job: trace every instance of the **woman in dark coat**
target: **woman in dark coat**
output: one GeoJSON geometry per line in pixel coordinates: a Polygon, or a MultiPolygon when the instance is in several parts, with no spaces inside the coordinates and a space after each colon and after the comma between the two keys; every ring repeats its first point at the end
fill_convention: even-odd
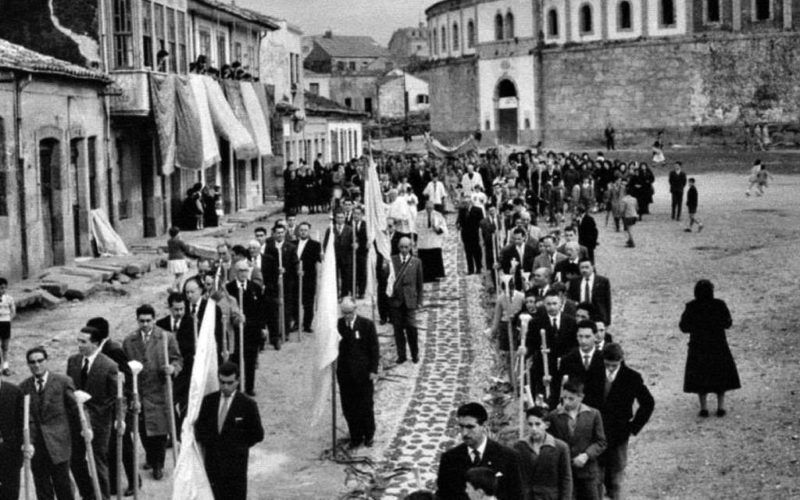
{"type": "Polygon", "coordinates": [[[714,285],[708,280],[704,279],[697,282],[694,293],[696,299],[687,303],[679,324],[681,331],[690,335],[684,382],[684,392],[698,394],[701,409],[698,416],[708,417],[706,402],[707,393],[716,393],[718,406],[717,416],[725,416],[725,392],[741,388],[737,368],[727,342],[725,332],[732,324],[732,318],[724,301],[714,298],[714,285]]]}

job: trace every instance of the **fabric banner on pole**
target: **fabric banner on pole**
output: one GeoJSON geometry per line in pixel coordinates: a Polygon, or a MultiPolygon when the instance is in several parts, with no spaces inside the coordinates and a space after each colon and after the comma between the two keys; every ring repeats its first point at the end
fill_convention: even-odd
{"type": "Polygon", "coordinates": [[[477,143],[472,135],[454,147],[447,147],[439,141],[431,136],[430,133],[425,133],[424,138],[428,152],[439,158],[457,157],[473,151],[478,151],[477,143]]]}
{"type": "Polygon", "coordinates": [[[206,168],[211,166],[220,161],[220,153],[209,106],[207,94],[203,75],[195,74],[189,75],[189,81],[195,100],[200,121],[202,152],[202,168],[206,168]]]}
{"type": "Polygon", "coordinates": [[[160,170],[161,175],[171,175],[174,169],[176,150],[176,120],[175,115],[176,109],[175,75],[161,75],[150,72],[149,76],[150,86],[150,94],[158,142],[160,170]]]}
{"type": "MultiPolygon", "coordinates": [[[[386,226],[387,208],[383,201],[376,166],[370,154],[370,159],[366,174],[364,190],[365,215],[367,231],[368,260],[367,267],[368,275],[365,296],[377,296],[377,280],[375,274],[375,268],[377,261],[376,248],[386,263],[391,264],[391,245],[387,236],[383,230],[386,226]]],[[[391,288],[387,286],[387,294],[393,287],[394,280],[392,267],[390,264],[390,280],[391,288]]]]}
{"type": "Polygon", "coordinates": [[[262,106],[258,97],[257,92],[254,87],[262,84],[249,82],[241,82],[241,88],[242,98],[254,132],[255,141],[261,156],[272,155],[272,149],[269,124],[268,115],[268,109],[262,106]]]}
{"type": "Polygon", "coordinates": [[[243,124],[238,120],[225,97],[219,83],[209,76],[201,75],[202,81],[205,87],[210,112],[215,131],[229,142],[235,153],[238,160],[247,160],[257,158],[258,152],[255,144],[250,134],[243,124]]]}
{"type": "Polygon", "coordinates": [[[238,120],[247,130],[256,148],[258,147],[255,132],[247,109],[244,103],[241,86],[243,82],[237,80],[223,79],[221,82],[224,93],[234,115],[238,120]]]}
{"type": "Polygon", "coordinates": [[[175,108],[176,138],[176,147],[175,166],[184,169],[199,169],[203,167],[203,149],[197,146],[202,144],[203,138],[201,128],[202,124],[198,107],[197,101],[190,85],[188,78],[175,76],[176,104],[175,108]]]}
{"type": "Polygon", "coordinates": [[[209,299],[200,328],[190,382],[187,413],[182,425],[180,453],[175,467],[172,500],[214,500],[214,498],[205,469],[202,451],[194,436],[194,425],[198,418],[201,404],[205,396],[219,389],[217,358],[217,350],[214,332],[216,309],[214,300],[209,299]]]}
{"type": "Polygon", "coordinates": [[[332,381],[332,372],[331,367],[338,357],[338,346],[340,339],[337,327],[338,317],[338,310],[335,250],[333,242],[335,238],[329,237],[324,252],[324,256],[320,275],[317,281],[317,288],[314,319],[312,326],[314,333],[314,350],[312,372],[312,425],[317,426],[323,417],[327,399],[332,381]]]}

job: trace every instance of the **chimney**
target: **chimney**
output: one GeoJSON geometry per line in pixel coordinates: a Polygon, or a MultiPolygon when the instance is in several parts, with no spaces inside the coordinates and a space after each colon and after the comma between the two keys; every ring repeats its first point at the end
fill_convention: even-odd
{"type": "Polygon", "coordinates": [[[333,35],[332,30],[326,30],[324,33],[324,38],[331,39],[333,35]]]}

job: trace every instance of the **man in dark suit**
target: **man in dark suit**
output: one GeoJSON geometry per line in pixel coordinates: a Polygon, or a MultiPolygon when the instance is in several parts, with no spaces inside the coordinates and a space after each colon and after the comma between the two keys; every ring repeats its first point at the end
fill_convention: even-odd
{"type": "Polygon", "coordinates": [[[619,344],[609,343],[604,348],[602,354],[605,367],[603,381],[603,400],[599,406],[608,443],[607,449],[600,457],[600,464],[603,469],[603,480],[607,496],[616,499],[621,498],[621,494],[624,472],[627,462],[627,448],[630,435],[637,435],[648,421],[654,410],[654,400],[640,374],[627,366],[624,362],[624,352],[619,344]],[[633,410],[634,401],[638,407],[634,415],[633,410]]]}
{"type": "Polygon", "coordinates": [[[411,239],[404,236],[400,241],[399,245],[400,255],[391,256],[395,279],[391,292],[387,289],[387,295],[390,295],[390,302],[397,353],[397,364],[406,362],[406,340],[414,363],[418,363],[418,336],[416,320],[416,312],[422,303],[423,281],[422,265],[420,260],[410,254],[411,246],[411,239]]]}
{"type": "Polygon", "coordinates": [[[460,231],[462,240],[465,250],[468,270],[468,274],[476,273],[480,275],[482,268],[482,264],[481,260],[482,254],[480,243],[480,223],[484,217],[484,213],[482,209],[474,205],[470,196],[465,193],[463,197],[462,204],[458,212],[458,216],[456,222],[456,226],[460,231]]]}
{"type": "Polygon", "coordinates": [[[527,235],[524,229],[519,228],[515,228],[512,233],[512,244],[502,248],[500,262],[504,273],[510,274],[513,261],[517,260],[517,265],[514,272],[515,288],[518,290],[523,290],[523,277],[522,272],[533,272],[533,263],[538,253],[538,249],[532,245],[526,244],[525,242],[527,235]]]}
{"type": "Polygon", "coordinates": [[[564,228],[564,243],[557,248],[557,251],[567,256],[569,260],[577,264],[581,260],[589,258],[589,251],[584,245],[579,242],[578,229],[574,226],[568,226],[564,228]],[[578,246],[578,255],[571,254],[566,247],[571,242],[575,242],[578,246]]]}
{"type": "Polygon", "coordinates": [[[44,347],[33,347],[26,352],[26,359],[32,376],[24,380],[20,386],[22,393],[30,396],[30,422],[31,446],[24,451],[25,455],[32,457],[31,466],[38,498],[43,498],[74,499],[70,479],[70,462],[73,438],[80,435],[80,425],[72,380],[67,376],[50,372],[48,368],[48,356],[44,347]]]}
{"type": "MultiPolygon", "coordinates": [[[[184,285],[185,304],[183,314],[179,312],[181,306],[170,304],[171,316],[175,318],[180,313],[181,319],[177,326],[173,320],[168,323],[170,327],[178,326],[177,330],[164,330],[172,333],[178,344],[183,361],[183,367],[175,378],[174,395],[181,425],[188,406],[188,395],[196,346],[196,341],[205,318],[205,311],[210,299],[203,296],[204,288],[199,278],[195,276],[186,281],[184,285]],[[173,307],[177,310],[172,311],[173,307]]],[[[221,360],[224,355],[222,311],[215,303],[214,336],[216,340],[218,356],[221,360]]],[[[174,302],[179,297],[171,297],[174,302]]]]}
{"type": "Polygon", "coordinates": [[[685,172],[682,172],[682,163],[678,161],[675,164],[673,171],[670,172],[668,180],[669,182],[671,197],[671,219],[680,221],[682,207],[683,193],[687,182],[687,178],[685,172]]]}
{"type": "Polygon", "coordinates": [[[23,456],[21,451],[22,441],[23,413],[23,398],[22,391],[16,386],[7,381],[0,380],[0,499],[18,499],[20,487],[20,471],[23,461],[23,456]]]}
{"type": "Polygon", "coordinates": [[[594,219],[588,212],[588,207],[580,203],[577,210],[578,220],[578,243],[587,249],[589,261],[595,262],[595,250],[598,245],[598,231],[596,223],[594,219]]]}
{"type": "Polygon", "coordinates": [[[359,299],[363,298],[366,289],[367,271],[367,258],[368,254],[366,221],[363,220],[364,213],[362,208],[360,206],[353,208],[353,216],[352,229],[354,234],[355,242],[357,246],[355,251],[356,255],[356,286],[355,293],[359,299]]]}
{"type": "Polygon", "coordinates": [[[603,321],[607,326],[611,325],[612,300],[609,280],[605,277],[597,275],[594,270],[594,266],[588,258],[581,261],[579,267],[581,276],[572,280],[569,286],[569,297],[579,303],[588,302],[594,306],[597,320],[603,321]]]}
{"type": "MultiPolygon", "coordinates": [[[[100,351],[116,363],[119,377],[121,373],[125,377],[124,390],[125,398],[129,399],[132,389],[132,376],[128,362],[128,358],[119,342],[109,338],[109,323],[104,317],[94,317],[87,321],[87,326],[96,329],[102,339],[100,351]]],[[[128,482],[128,488],[124,491],[125,496],[131,496],[133,492],[133,479],[134,475],[133,464],[133,452],[134,448],[132,438],[130,421],[131,413],[126,413],[126,424],[123,430],[122,448],[123,466],[128,482]]],[[[117,458],[117,428],[109,436],[109,441],[107,459],[109,465],[109,474],[110,494],[115,495],[118,487],[116,462],[117,458]]]]}
{"type": "Polygon", "coordinates": [[[318,266],[321,261],[321,243],[310,238],[310,223],[304,222],[298,226],[298,232],[297,253],[299,261],[299,269],[303,274],[302,290],[298,290],[303,309],[303,323],[302,327],[304,332],[311,332],[311,327],[314,315],[314,305],[316,289],[318,266]]]}
{"type": "Polygon", "coordinates": [[[411,186],[413,191],[417,198],[418,202],[416,209],[419,211],[424,209],[424,201],[425,197],[423,195],[424,190],[431,180],[431,175],[426,171],[424,163],[420,163],[412,168],[409,174],[408,181],[411,186]]]}
{"type": "MultiPolygon", "coordinates": [[[[249,266],[245,261],[235,263],[237,279],[226,284],[226,291],[237,303],[241,312],[244,316],[243,337],[244,346],[243,355],[244,360],[245,392],[248,396],[255,396],[254,388],[256,367],[263,330],[266,324],[264,301],[264,296],[260,287],[248,278],[249,266]]],[[[237,332],[233,359],[237,361],[241,359],[239,351],[241,341],[237,332]]]]}
{"type": "Polygon", "coordinates": [[[489,415],[480,403],[466,403],[458,408],[456,415],[463,443],[443,453],[440,460],[437,481],[437,499],[442,500],[467,500],[465,473],[472,467],[487,467],[499,474],[496,495],[499,500],[522,500],[520,464],[517,452],[488,438],[485,425],[489,415]]]}
{"type": "MultiPolygon", "coordinates": [[[[71,355],[67,364],[67,375],[71,378],[76,389],[87,392],[92,398],[84,404],[93,435],[92,446],[96,468],[97,477],[101,493],[105,497],[110,496],[109,476],[108,447],[114,416],[117,387],[118,368],[114,361],[100,352],[100,345],[104,339],[96,328],[83,327],[77,336],[79,354],[71,355]]],[[[86,458],[86,449],[84,440],[76,439],[73,444],[71,468],[82,498],[94,498],[93,484],[86,458]]]]}
{"type": "Polygon", "coordinates": [[[237,391],[239,371],[237,364],[226,362],[220,366],[218,375],[220,390],[206,395],[202,402],[195,428],[195,436],[198,443],[203,446],[205,466],[214,497],[218,499],[247,500],[247,475],[249,448],[263,440],[264,433],[258,408],[256,402],[237,391]]]}
{"type": "Polygon", "coordinates": [[[588,319],[577,324],[577,336],[578,347],[573,349],[562,358],[559,366],[558,375],[553,381],[551,388],[551,406],[557,406],[560,401],[560,389],[565,376],[570,380],[575,379],[583,381],[584,385],[584,403],[597,409],[602,402],[602,389],[604,378],[604,367],[601,349],[597,349],[596,338],[596,324],[588,319]]]}
{"type": "Polygon", "coordinates": [[[499,231],[499,219],[496,206],[491,205],[487,207],[487,216],[480,222],[481,235],[485,252],[485,263],[491,274],[491,285],[490,287],[493,291],[496,280],[494,266],[496,261],[499,261],[499,253],[501,242],[499,231]]]}
{"type": "Polygon", "coordinates": [[[337,378],[339,386],[342,408],[350,433],[350,448],[356,448],[362,444],[372,447],[375,430],[375,423],[373,406],[374,382],[378,375],[379,347],[375,325],[371,320],[356,314],[356,304],[352,298],[347,297],[342,300],[341,309],[343,315],[338,321],[337,328],[341,339],[339,343],[339,355],[337,359],[337,378]]]}
{"type": "Polygon", "coordinates": [[[327,247],[328,238],[331,237],[331,230],[333,230],[335,257],[336,255],[337,279],[339,286],[339,296],[342,297],[349,295],[352,290],[352,281],[353,247],[354,235],[351,227],[345,224],[345,217],[344,213],[339,211],[334,216],[334,224],[333,229],[329,227],[326,231],[323,244],[323,248],[327,247]]]}
{"type": "Polygon", "coordinates": [[[557,291],[549,291],[544,298],[545,315],[537,314],[529,324],[529,330],[527,334],[525,352],[526,356],[532,360],[531,371],[531,381],[534,394],[545,394],[544,388],[553,381],[558,369],[558,360],[568,352],[576,343],[576,335],[577,329],[574,318],[561,312],[561,301],[557,291]],[[548,367],[550,374],[550,379],[546,379],[541,351],[542,347],[541,330],[545,330],[548,351],[548,367]]]}
{"type": "Polygon", "coordinates": [[[273,238],[268,242],[262,257],[262,270],[264,277],[264,294],[267,307],[266,323],[269,331],[269,342],[279,351],[282,340],[280,333],[280,319],[279,315],[280,295],[279,279],[283,279],[284,330],[287,335],[291,331],[291,327],[297,311],[294,300],[296,295],[297,282],[298,259],[296,246],[285,240],[286,228],[277,224],[273,227],[273,238]]]}
{"type": "Polygon", "coordinates": [[[396,230],[395,220],[391,217],[387,217],[386,222],[387,226],[386,229],[386,233],[390,243],[391,249],[391,255],[397,255],[399,252],[399,242],[403,235],[396,230]]]}

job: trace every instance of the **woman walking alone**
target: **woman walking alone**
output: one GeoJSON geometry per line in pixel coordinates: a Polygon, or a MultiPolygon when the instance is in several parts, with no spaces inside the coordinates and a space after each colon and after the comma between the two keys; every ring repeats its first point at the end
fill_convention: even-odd
{"type": "Polygon", "coordinates": [[[695,299],[687,303],[679,324],[681,331],[690,335],[684,382],[684,392],[698,394],[700,406],[699,417],[708,417],[707,400],[707,393],[717,394],[717,417],[726,415],[725,402],[725,392],[741,388],[737,368],[726,339],[725,330],[731,327],[732,319],[726,303],[719,299],[714,298],[714,286],[709,280],[703,279],[697,282],[694,292],[695,299]]]}

